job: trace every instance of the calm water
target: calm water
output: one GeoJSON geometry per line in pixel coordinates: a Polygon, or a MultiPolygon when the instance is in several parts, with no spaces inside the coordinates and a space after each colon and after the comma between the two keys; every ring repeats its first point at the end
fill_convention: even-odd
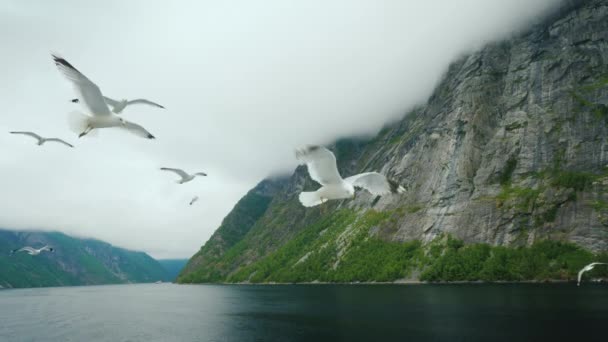
{"type": "Polygon", "coordinates": [[[11,290],[0,290],[0,341],[352,341],[365,340],[406,341],[542,340],[571,338],[575,340],[608,340],[608,285],[585,284],[578,289],[574,284],[527,285],[369,285],[353,286],[331,285],[265,286],[191,286],[142,284],[128,285],[11,290]]]}

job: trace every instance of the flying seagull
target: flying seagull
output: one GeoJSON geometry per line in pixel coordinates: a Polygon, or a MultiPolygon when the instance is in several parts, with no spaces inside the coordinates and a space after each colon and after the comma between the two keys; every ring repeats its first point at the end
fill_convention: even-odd
{"type": "Polygon", "coordinates": [[[56,55],[52,55],[54,61],[59,69],[73,84],[76,91],[79,95],[79,102],[82,102],[91,115],[75,112],[70,113],[71,128],[79,134],[79,138],[98,128],[121,127],[126,129],[133,133],[148,139],[156,138],[144,128],[136,123],[130,122],[123,119],[111,112],[98,86],[86,77],[65,59],[56,55]]]}
{"type": "Polygon", "coordinates": [[[35,133],[26,131],[12,131],[9,133],[14,134],[19,134],[29,136],[34,138],[38,140],[37,145],[42,145],[47,142],[57,142],[73,148],[74,146],[61,139],[57,138],[45,138],[35,133]]]}
{"type": "Polygon", "coordinates": [[[197,202],[199,198],[198,196],[194,196],[190,202],[189,205],[193,205],[194,202],[195,204],[196,200],[197,202]]]}
{"type": "Polygon", "coordinates": [[[594,262],[582,268],[578,273],[578,277],[577,286],[580,286],[581,279],[583,274],[588,271],[591,271],[595,266],[600,265],[608,265],[608,263],[604,263],[594,262]]]}
{"type": "Polygon", "coordinates": [[[11,251],[11,255],[15,253],[24,251],[33,256],[38,255],[43,251],[45,251],[54,252],[54,248],[51,247],[47,245],[39,249],[36,249],[28,246],[20,248],[21,249],[15,249],[11,251]]]}
{"type": "Polygon", "coordinates": [[[181,179],[177,181],[178,184],[182,184],[188,182],[192,180],[197,176],[207,176],[207,174],[203,172],[199,172],[191,175],[187,173],[183,170],[174,168],[167,168],[164,167],[159,169],[165,171],[170,171],[175,173],[181,177],[181,179]]]}
{"type": "MultiPolygon", "coordinates": [[[[123,99],[119,101],[112,99],[108,97],[104,96],[103,98],[108,105],[112,107],[112,111],[116,114],[120,114],[127,106],[137,104],[145,104],[153,106],[160,108],[165,109],[165,107],[157,103],[150,101],[146,99],[139,99],[131,100],[123,99]]],[[[79,99],[77,98],[70,101],[74,103],[79,103],[79,99]]]]}
{"type": "Polygon", "coordinates": [[[406,190],[397,183],[376,172],[368,172],[359,174],[343,179],[339,173],[337,167],[336,159],[333,153],[325,147],[317,146],[307,146],[304,148],[296,150],[296,158],[300,161],[306,164],[311,178],[323,186],[314,192],[304,192],[300,193],[299,198],[300,202],[306,207],[310,207],[315,206],[330,200],[354,198],[355,194],[355,187],[361,188],[365,189],[374,195],[383,195],[391,193],[402,193],[406,190]]]}

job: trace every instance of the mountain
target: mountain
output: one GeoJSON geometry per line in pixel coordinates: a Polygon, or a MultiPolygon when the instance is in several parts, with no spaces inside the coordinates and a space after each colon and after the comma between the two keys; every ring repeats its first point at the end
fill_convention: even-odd
{"type": "MultiPolygon", "coordinates": [[[[380,171],[407,187],[406,194],[375,198],[365,191],[358,192],[355,200],[329,202],[319,207],[305,208],[298,203],[297,193],[318,188],[301,165],[288,179],[263,181],[240,201],[211,238],[191,260],[179,277],[177,282],[282,282],[339,281],[572,279],[580,267],[593,260],[608,260],[608,3],[601,0],[569,2],[525,32],[507,40],[491,44],[454,62],[426,104],[407,113],[402,120],[386,127],[370,140],[343,139],[331,147],[337,156],[341,174],[345,176],[367,171],[380,171]]],[[[593,276],[608,275],[599,269],[593,276]]]]}
{"type": "Polygon", "coordinates": [[[251,190],[241,199],[237,203],[231,212],[225,217],[220,226],[205,245],[191,258],[182,272],[187,274],[194,272],[209,280],[219,280],[224,276],[218,272],[222,269],[222,265],[217,265],[215,262],[224,259],[228,250],[232,250],[232,253],[238,253],[238,249],[233,249],[236,243],[241,241],[266,212],[273,198],[283,187],[287,185],[287,179],[277,181],[265,180],[258,184],[255,188],[251,190]]]}
{"type": "Polygon", "coordinates": [[[188,259],[157,259],[158,263],[162,266],[165,271],[166,275],[163,280],[171,282],[175,280],[181,271],[186,265],[188,263],[188,259]]]}
{"type": "Polygon", "coordinates": [[[158,262],[145,253],[118,248],[100,240],[75,238],[58,232],[40,232],[0,230],[0,286],[6,288],[52,286],[109,284],[151,282],[167,278],[167,273],[158,262]],[[44,252],[37,256],[31,256],[24,252],[16,253],[11,256],[10,251],[27,245],[38,248],[48,244],[56,250],[52,253],[44,252]]]}

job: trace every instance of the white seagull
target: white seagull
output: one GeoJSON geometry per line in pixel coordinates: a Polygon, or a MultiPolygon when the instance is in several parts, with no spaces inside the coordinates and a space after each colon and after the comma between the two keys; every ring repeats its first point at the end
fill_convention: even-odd
{"type": "Polygon", "coordinates": [[[164,167],[159,169],[165,171],[170,171],[175,173],[181,177],[181,179],[177,181],[178,184],[182,184],[191,181],[197,176],[207,176],[207,174],[203,172],[200,172],[192,174],[192,175],[187,173],[183,170],[174,168],[167,168],[164,167]]]}
{"type": "MultiPolygon", "coordinates": [[[[150,101],[146,99],[142,99],[126,100],[128,99],[117,100],[104,96],[103,98],[108,105],[112,107],[112,111],[116,114],[120,114],[127,106],[137,104],[145,104],[160,108],[165,109],[165,107],[157,103],[150,101]]],[[[70,100],[75,104],[80,102],[78,98],[70,100]]]]}
{"type": "Polygon", "coordinates": [[[310,207],[315,206],[330,200],[354,198],[355,194],[355,187],[367,189],[373,195],[383,195],[391,193],[402,193],[406,190],[397,183],[376,172],[368,172],[359,174],[343,179],[339,173],[337,166],[336,159],[333,153],[325,147],[317,146],[307,146],[304,148],[296,150],[296,156],[298,160],[306,164],[311,178],[323,186],[316,191],[300,193],[299,198],[300,202],[306,207],[310,207]]]}
{"type": "Polygon", "coordinates": [[[73,148],[74,146],[61,139],[57,138],[45,138],[35,133],[26,131],[12,131],[9,133],[13,134],[17,134],[29,136],[34,138],[38,140],[37,144],[40,146],[47,142],[57,142],[73,148]]]}
{"type": "Polygon", "coordinates": [[[79,95],[79,100],[88,110],[91,115],[75,112],[70,113],[71,128],[81,137],[98,128],[121,127],[126,129],[133,133],[148,139],[154,139],[154,136],[141,126],[123,119],[111,112],[98,86],[86,77],[65,59],[56,55],[52,55],[54,61],[59,69],[73,84],[76,91],[79,95]]]}
{"type": "Polygon", "coordinates": [[[193,205],[194,202],[195,204],[196,200],[197,202],[199,198],[198,196],[194,196],[190,202],[189,205],[193,205]]]}
{"type": "Polygon", "coordinates": [[[590,271],[596,266],[599,265],[608,265],[608,263],[604,263],[594,262],[582,268],[578,273],[578,277],[577,286],[580,286],[580,281],[581,283],[582,276],[585,272],[590,271]]]}
{"type": "Polygon", "coordinates": [[[13,250],[11,251],[11,255],[15,253],[24,251],[28,253],[30,255],[38,255],[43,251],[45,251],[54,252],[54,248],[51,247],[47,245],[39,249],[36,249],[28,246],[18,249],[13,250]]]}

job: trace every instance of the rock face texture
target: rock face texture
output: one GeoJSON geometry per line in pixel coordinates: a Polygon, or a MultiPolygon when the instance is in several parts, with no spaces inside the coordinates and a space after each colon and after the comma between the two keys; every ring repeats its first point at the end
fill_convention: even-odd
{"type": "Polygon", "coordinates": [[[379,171],[398,181],[407,188],[406,194],[373,198],[368,192],[359,192],[355,200],[327,203],[324,209],[302,207],[297,201],[298,192],[319,187],[308,176],[305,167],[299,167],[288,180],[266,180],[255,188],[273,187],[264,198],[265,210],[247,217],[246,223],[228,227],[232,217],[248,210],[246,198],[241,201],[214,235],[193,258],[179,280],[218,281],[276,250],[302,231],[335,209],[348,208],[362,213],[369,209],[393,212],[391,223],[372,228],[368,234],[386,241],[402,241],[419,240],[425,243],[447,233],[468,243],[484,242],[494,245],[525,246],[544,239],[569,241],[594,252],[608,251],[608,2],[600,0],[571,2],[524,33],[506,41],[494,43],[453,63],[426,105],[410,112],[399,122],[385,128],[371,141],[342,140],[333,146],[342,176],[368,171],[379,171]],[[227,244],[222,234],[233,230],[239,231],[227,244]]]}

